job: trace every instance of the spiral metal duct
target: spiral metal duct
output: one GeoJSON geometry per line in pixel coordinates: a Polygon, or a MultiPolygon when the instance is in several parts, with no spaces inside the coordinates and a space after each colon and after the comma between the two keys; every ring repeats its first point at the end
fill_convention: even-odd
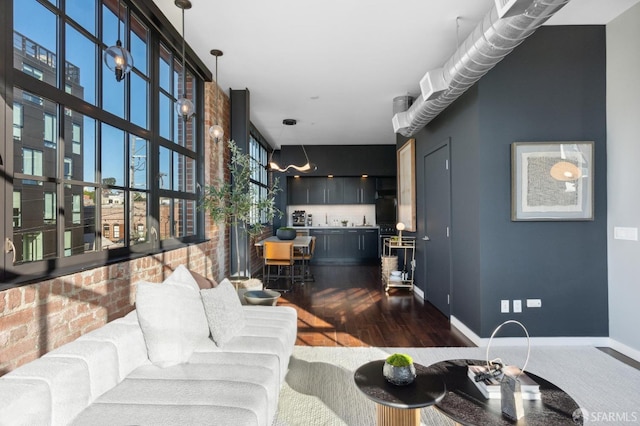
{"type": "Polygon", "coordinates": [[[409,138],[414,135],[461,95],[552,16],[571,0],[531,0],[530,4],[523,13],[510,17],[500,18],[495,5],[441,69],[445,87],[437,96],[430,96],[428,100],[421,94],[408,110],[394,115],[393,120],[394,132],[409,138]]]}

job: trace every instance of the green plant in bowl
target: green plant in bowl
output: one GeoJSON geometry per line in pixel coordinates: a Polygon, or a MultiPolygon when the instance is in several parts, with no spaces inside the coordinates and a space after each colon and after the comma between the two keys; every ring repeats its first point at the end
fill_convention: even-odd
{"type": "Polygon", "coordinates": [[[395,353],[386,358],[386,362],[393,366],[397,367],[401,367],[408,366],[413,364],[413,360],[411,356],[407,355],[408,354],[395,353]]]}
{"type": "Polygon", "coordinates": [[[387,381],[395,385],[402,386],[407,385],[413,382],[416,376],[416,371],[412,357],[406,354],[395,353],[386,358],[383,368],[383,375],[387,381]]]}

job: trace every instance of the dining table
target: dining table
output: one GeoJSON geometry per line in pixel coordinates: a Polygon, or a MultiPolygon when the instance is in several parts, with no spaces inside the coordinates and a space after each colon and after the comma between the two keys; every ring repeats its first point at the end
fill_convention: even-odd
{"type": "MultiPolygon", "coordinates": [[[[309,253],[312,237],[308,236],[303,236],[298,235],[294,239],[290,240],[283,240],[275,236],[271,236],[256,242],[254,245],[257,247],[263,247],[265,242],[273,242],[288,243],[292,241],[294,249],[301,249],[305,254],[309,253]]],[[[302,284],[304,281],[305,261],[303,256],[302,261],[302,270],[303,272],[300,276],[302,284]]]]}

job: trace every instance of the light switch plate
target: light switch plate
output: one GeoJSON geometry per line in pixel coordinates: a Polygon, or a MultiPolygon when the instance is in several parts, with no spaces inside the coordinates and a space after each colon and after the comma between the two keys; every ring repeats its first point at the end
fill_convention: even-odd
{"type": "Polygon", "coordinates": [[[542,306],[541,299],[528,299],[527,298],[526,303],[527,308],[539,308],[542,306]]]}
{"type": "Polygon", "coordinates": [[[623,240],[638,241],[638,228],[634,227],[614,227],[614,239],[623,240]]]}
{"type": "Polygon", "coordinates": [[[513,312],[516,313],[521,313],[522,311],[522,300],[513,300],[513,312]]]}

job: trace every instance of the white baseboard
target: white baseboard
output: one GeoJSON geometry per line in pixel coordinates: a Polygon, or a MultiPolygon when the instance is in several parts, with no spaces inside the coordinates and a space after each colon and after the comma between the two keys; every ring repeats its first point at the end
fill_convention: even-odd
{"type": "Polygon", "coordinates": [[[640,350],[635,349],[628,346],[612,338],[609,338],[609,343],[608,347],[617,351],[628,357],[640,362],[640,350]]]}
{"type": "MultiPolygon", "coordinates": [[[[584,346],[611,347],[610,344],[611,339],[608,337],[531,337],[531,345],[542,346],[584,346]]],[[[451,315],[450,321],[452,325],[479,347],[486,347],[490,338],[481,338],[455,317],[451,315]]],[[[526,337],[494,337],[491,343],[494,346],[527,346],[527,341],[526,337]]],[[[624,353],[628,356],[633,357],[624,353]]]]}
{"type": "Polygon", "coordinates": [[[418,296],[421,300],[423,300],[425,299],[424,295],[424,292],[418,287],[414,285],[413,289],[414,293],[414,295],[418,296]]]}
{"type": "Polygon", "coordinates": [[[453,326],[469,339],[477,346],[481,346],[480,343],[482,339],[477,335],[463,323],[454,316],[450,315],[450,322],[452,326],[453,326]]]}

